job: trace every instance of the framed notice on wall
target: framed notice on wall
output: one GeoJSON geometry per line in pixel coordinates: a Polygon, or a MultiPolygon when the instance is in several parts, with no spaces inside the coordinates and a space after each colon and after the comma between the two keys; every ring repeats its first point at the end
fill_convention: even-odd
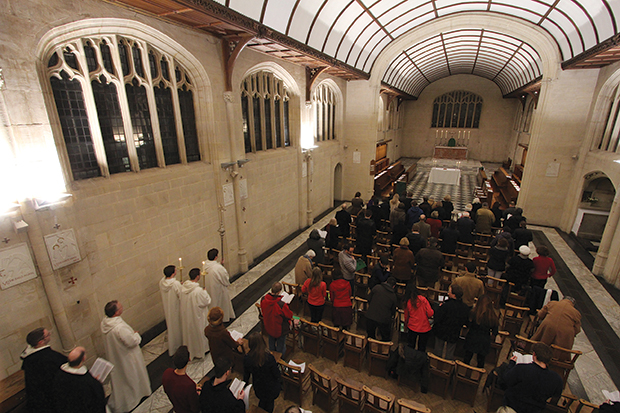
{"type": "Polygon", "coordinates": [[[26,243],[22,243],[8,248],[0,249],[0,288],[3,290],[22,283],[35,278],[37,275],[30,251],[26,243]]]}
{"type": "Polygon", "coordinates": [[[81,258],[75,235],[73,229],[69,229],[57,232],[44,237],[48,253],[53,269],[56,270],[67,266],[71,264],[79,262],[81,258]]]}

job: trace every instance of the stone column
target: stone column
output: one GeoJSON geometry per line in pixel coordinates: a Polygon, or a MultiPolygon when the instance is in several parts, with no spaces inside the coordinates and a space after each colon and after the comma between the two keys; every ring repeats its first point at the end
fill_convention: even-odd
{"type": "Polygon", "coordinates": [[[620,207],[619,202],[620,194],[617,194],[614,200],[602,237],[594,263],[592,271],[595,275],[603,275],[605,266],[609,255],[609,251],[617,229],[620,218],[620,207]]]}
{"type": "Polygon", "coordinates": [[[312,171],[313,167],[311,167],[313,162],[312,158],[312,154],[311,150],[307,150],[304,154],[304,161],[306,162],[307,176],[306,174],[307,182],[307,196],[306,219],[306,225],[310,227],[313,223],[311,202],[312,184],[312,175],[313,175],[312,171]]]}
{"type": "Polygon", "coordinates": [[[231,167],[230,174],[232,179],[233,187],[236,220],[237,228],[238,253],[240,272],[247,272],[248,268],[247,253],[245,247],[245,236],[244,231],[245,223],[244,210],[241,204],[240,187],[240,182],[239,165],[235,162],[243,158],[244,153],[240,151],[234,132],[234,105],[233,92],[227,91],[223,94],[225,103],[227,117],[229,141],[230,145],[231,161],[236,163],[231,167]]]}

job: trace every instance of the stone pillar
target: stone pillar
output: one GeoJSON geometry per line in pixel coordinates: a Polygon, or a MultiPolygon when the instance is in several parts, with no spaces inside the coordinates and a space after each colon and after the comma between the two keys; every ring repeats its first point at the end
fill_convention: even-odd
{"type": "Polygon", "coordinates": [[[620,194],[617,194],[614,200],[602,237],[594,263],[592,271],[595,275],[603,275],[605,266],[609,255],[609,251],[617,229],[620,218],[620,207],[619,202],[620,194]]]}
{"type": "Polygon", "coordinates": [[[245,222],[244,211],[241,203],[239,166],[236,162],[243,158],[244,153],[240,152],[234,133],[234,103],[233,94],[230,90],[223,93],[226,109],[231,158],[231,162],[235,162],[230,171],[231,178],[232,178],[234,198],[237,233],[238,254],[240,270],[242,272],[247,272],[248,268],[247,253],[245,247],[245,236],[244,232],[245,222]]]}
{"type": "Polygon", "coordinates": [[[312,210],[311,204],[312,182],[313,169],[312,162],[313,162],[311,150],[307,150],[304,154],[304,160],[306,163],[307,175],[306,173],[307,183],[307,196],[306,219],[306,225],[310,227],[313,223],[312,210]]]}

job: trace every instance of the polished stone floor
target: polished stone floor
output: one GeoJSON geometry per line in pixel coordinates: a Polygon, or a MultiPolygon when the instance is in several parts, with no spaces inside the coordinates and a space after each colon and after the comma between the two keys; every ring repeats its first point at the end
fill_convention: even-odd
{"type": "MultiPolygon", "coordinates": [[[[620,384],[620,358],[614,356],[614,349],[620,348],[620,308],[617,290],[612,290],[591,273],[588,264],[591,254],[576,243],[571,242],[570,236],[552,228],[532,226],[536,236],[532,246],[544,244],[550,247],[552,256],[558,268],[558,274],[549,281],[548,287],[558,290],[561,294],[570,295],[577,299],[577,307],[583,314],[583,329],[576,339],[574,348],[583,352],[569,378],[567,391],[594,403],[604,402],[601,390],[615,391],[620,384]]],[[[230,288],[237,317],[228,328],[246,334],[256,328],[258,321],[258,313],[255,305],[276,280],[293,280],[293,270],[296,260],[306,250],[305,243],[311,230],[323,227],[336,211],[331,211],[318,220],[313,226],[301,232],[245,273],[235,278],[230,288]]],[[[434,412],[469,412],[473,409],[468,404],[443,398],[433,394],[421,394],[406,386],[398,386],[396,380],[368,376],[365,368],[360,372],[342,366],[342,359],[338,364],[298,351],[292,357],[310,362],[321,370],[328,368],[343,377],[353,378],[368,385],[380,387],[400,397],[412,399],[427,405],[434,412]]],[[[143,353],[148,365],[154,389],[153,394],[136,408],[134,412],[171,412],[171,405],[160,384],[163,369],[172,366],[167,351],[166,332],[163,332],[143,347],[143,353]]],[[[187,373],[196,381],[203,379],[214,365],[208,353],[203,359],[192,360],[187,373]]],[[[485,410],[486,396],[479,392],[473,411],[480,412],[485,410]]],[[[311,403],[311,396],[307,395],[302,407],[314,411],[323,411],[311,403]]],[[[281,397],[276,402],[276,412],[280,412],[291,403],[281,397]]],[[[416,187],[423,187],[425,180],[418,180],[416,187]]],[[[257,402],[252,392],[251,401],[257,402]]],[[[417,188],[421,194],[425,188],[417,188]]]]}

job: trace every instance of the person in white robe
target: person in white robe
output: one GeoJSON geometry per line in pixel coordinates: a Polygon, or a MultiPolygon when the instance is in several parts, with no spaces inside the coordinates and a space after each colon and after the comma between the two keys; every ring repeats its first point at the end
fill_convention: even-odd
{"type": "Polygon", "coordinates": [[[220,252],[215,248],[208,251],[207,255],[208,261],[205,262],[203,269],[205,276],[205,287],[212,297],[211,308],[220,307],[223,311],[224,315],[223,320],[224,323],[229,322],[231,318],[235,318],[235,314],[228,289],[230,285],[229,275],[225,267],[217,261],[220,252]]]}
{"type": "Polygon", "coordinates": [[[176,274],[176,267],[173,265],[169,265],[164,268],[164,278],[161,279],[159,285],[162,298],[163,306],[166,322],[168,337],[168,341],[169,355],[172,357],[176,351],[183,343],[182,329],[180,307],[180,298],[182,287],[181,283],[175,278],[176,274]]]}
{"type": "Polygon", "coordinates": [[[189,350],[191,358],[202,358],[208,350],[208,343],[207,339],[204,335],[204,328],[208,325],[207,316],[211,299],[209,293],[199,285],[200,275],[200,268],[194,268],[189,271],[189,279],[182,284],[181,301],[181,314],[183,338],[183,344],[187,346],[189,350]]]}
{"type": "Polygon", "coordinates": [[[140,334],[132,329],[121,317],[123,306],[117,301],[111,301],[105,305],[105,316],[101,323],[101,330],[103,334],[104,342],[107,358],[114,366],[110,374],[112,386],[112,391],[108,405],[113,413],[119,413],[128,412],[135,408],[142,398],[151,395],[150,382],[142,352],[139,346],[141,339],[140,334]]]}

